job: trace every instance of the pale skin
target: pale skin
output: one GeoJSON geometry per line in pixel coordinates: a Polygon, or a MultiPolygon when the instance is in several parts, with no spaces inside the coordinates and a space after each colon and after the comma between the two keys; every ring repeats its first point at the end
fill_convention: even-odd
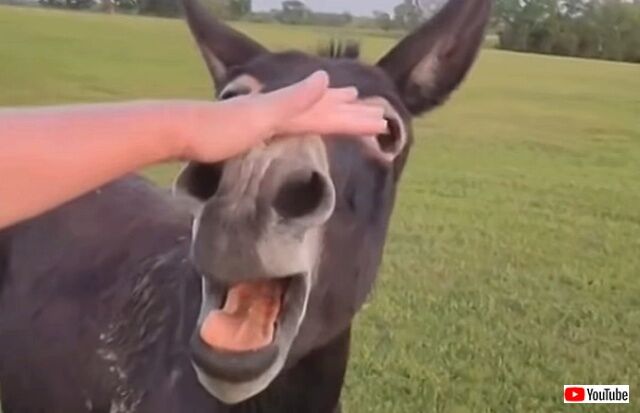
{"type": "Polygon", "coordinates": [[[360,102],[354,88],[331,89],[326,72],[318,72],[298,84],[267,94],[239,97],[224,102],[172,101],[135,102],[71,106],[48,108],[0,109],[0,229],[34,217],[127,174],[150,165],[173,160],[190,160],[204,162],[216,162],[239,155],[271,138],[309,134],[361,136],[383,133],[387,128],[382,108],[360,102]]]}

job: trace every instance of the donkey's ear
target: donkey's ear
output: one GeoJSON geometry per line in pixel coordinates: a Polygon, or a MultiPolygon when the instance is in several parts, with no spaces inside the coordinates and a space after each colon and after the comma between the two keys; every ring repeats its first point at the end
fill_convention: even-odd
{"type": "Polygon", "coordinates": [[[419,114],[443,103],[463,80],[472,65],[483,42],[485,30],[491,9],[492,0],[449,0],[439,13],[406,38],[379,61],[378,66],[385,70],[395,82],[408,109],[414,114],[419,114]]]}
{"type": "Polygon", "coordinates": [[[211,74],[217,87],[221,86],[227,81],[226,77],[229,68],[244,64],[262,54],[269,53],[264,47],[218,20],[211,13],[201,2],[202,0],[183,0],[184,10],[189,27],[200,49],[211,74]]]}

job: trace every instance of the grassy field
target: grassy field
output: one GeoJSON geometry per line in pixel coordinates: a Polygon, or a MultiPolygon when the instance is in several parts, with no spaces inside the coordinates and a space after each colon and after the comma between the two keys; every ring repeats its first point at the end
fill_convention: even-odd
{"type": "MultiPolygon", "coordinates": [[[[381,279],[371,301],[357,319],[352,361],[345,393],[345,412],[407,413],[558,412],[637,412],[640,374],[640,66],[509,53],[486,50],[464,88],[448,106],[416,122],[417,144],[403,181],[391,230],[381,279]],[[563,406],[561,385],[574,383],[599,384],[630,384],[633,402],[626,406],[563,406]]],[[[210,80],[181,21],[63,13],[0,7],[0,106],[168,97],[210,97],[210,80]]],[[[310,49],[329,34],[317,29],[245,24],[239,28],[267,42],[272,48],[295,47],[310,49]]],[[[373,60],[393,45],[393,39],[363,38],[366,59],[373,60]]],[[[146,172],[165,185],[176,170],[171,166],[146,172]]]]}

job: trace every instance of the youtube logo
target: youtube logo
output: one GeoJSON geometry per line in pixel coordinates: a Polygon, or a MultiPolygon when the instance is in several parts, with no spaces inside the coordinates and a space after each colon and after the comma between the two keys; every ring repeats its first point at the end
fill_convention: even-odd
{"type": "Polygon", "coordinates": [[[586,392],[583,387],[566,387],[564,391],[564,398],[565,402],[582,402],[585,400],[586,392]]]}
{"type": "Polygon", "coordinates": [[[629,385],[574,385],[564,385],[564,403],[575,404],[585,403],[594,404],[617,404],[621,403],[626,404],[630,404],[630,392],[629,385]]]}

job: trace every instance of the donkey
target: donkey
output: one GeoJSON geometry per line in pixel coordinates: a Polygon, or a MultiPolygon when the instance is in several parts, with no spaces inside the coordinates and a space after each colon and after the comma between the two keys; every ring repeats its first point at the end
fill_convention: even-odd
{"type": "Polygon", "coordinates": [[[238,95],[267,92],[297,82],[320,68],[329,72],[333,87],[356,86],[362,98],[385,108],[389,132],[356,140],[309,136],[275,140],[234,159],[216,164],[188,163],[177,178],[173,197],[138,176],[128,176],[49,213],[0,232],[0,388],[4,413],[147,412],[161,413],[264,412],[339,412],[341,391],[348,362],[352,320],[369,295],[378,272],[396,191],[412,142],[411,118],[441,105],[462,82],[479,52],[491,7],[490,0],[451,0],[436,16],[403,40],[374,66],[357,61],[357,47],[334,45],[318,56],[294,51],[275,53],[213,18],[196,0],[184,0],[187,22],[212,76],[219,99],[232,99],[238,95]]]}

